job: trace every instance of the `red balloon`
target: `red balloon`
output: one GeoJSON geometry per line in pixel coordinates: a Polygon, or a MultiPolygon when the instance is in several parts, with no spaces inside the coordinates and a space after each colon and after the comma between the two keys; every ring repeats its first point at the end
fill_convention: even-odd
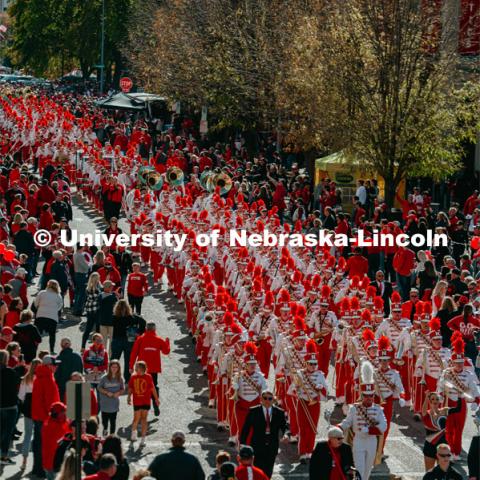
{"type": "Polygon", "coordinates": [[[13,260],[15,257],[15,252],[11,250],[6,250],[4,254],[4,256],[5,260],[9,262],[13,260]]]}
{"type": "Polygon", "coordinates": [[[480,247],[480,237],[476,236],[472,238],[471,243],[471,248],[475,250],[478,250],[480,247]]]}

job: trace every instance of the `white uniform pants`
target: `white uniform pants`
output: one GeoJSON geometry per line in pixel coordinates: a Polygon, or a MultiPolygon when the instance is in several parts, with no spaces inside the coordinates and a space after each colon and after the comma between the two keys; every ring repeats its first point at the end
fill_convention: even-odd
{"type": "Polygon", "coordinates": [[[355,467],[361,476],[361,480],[368,480],[374,464],[376,454],[377,442],[377,437],[372,435],[356,434],[353,443],[353,448],[352,450],[355,467]]]}

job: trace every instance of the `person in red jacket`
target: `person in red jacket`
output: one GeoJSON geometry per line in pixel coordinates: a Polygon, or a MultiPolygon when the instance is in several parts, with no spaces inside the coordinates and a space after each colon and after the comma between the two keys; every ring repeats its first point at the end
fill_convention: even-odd
{"type": "Polygon", "coordinates": [[[477,317],[473,315],[473,306],[470,304],[466,304],[463,309],[463,313],[452,318],[446,325],[454,332],[458,331],[462,336],[465,343],[465,355],[472,360],[473,365],[475,365],[477,355],[477,351],[474,334],[480,329],[480,321],[477,317]]]}
{"type": "Polygon", "coordinates": [[[144,445],[148,426],[147,421],[148,412],[150,408],[150,401],[153,396],[154,402],[158,409],[160,403],[157,391],[151,376],[147,371],[147,366],[145,361],[137,361],[135,364],[135,370],[128,382],[128,392],[127,403],[132,406],[133,399],[134,415],[131,430],[131,442],[136,441],[137,437],[137,431],[138,423],[141,423],[141,440],[140,445],[144,445]]]}
{"type": "Polygon", "coordinates": [[[44,203],[40,209],[41,210],[39,222],[39,228],[45,230],[50,231],[54,222],[54,219],[50,209],[50,204],[46,203],[44,203]]]}
{"type": "Polygon", "coordinates": [[[50,408],[49,414],[42,427],[41,441],[42,449],[42,463],[45,470],[47,480],[52,480],[55,478],[54,463],[55,454],[57,449],[58,443],[70,430],[69,424],[66,417],[66,405],[60,402],[54,402],[50,408]]]}
{"type": "Polygon", "coordinates": [[[253,465],[254,461],[254,451],[252,447],[248,445],[245,445],[240,448],[237,458],[239,465],[235,471],[235,478],[238,480],[268,480],[269,477],[259,468],[253,465]]]}
{"type": "Polygon", "coordinates": [[[110,260],[106,260],[104,267],[98,268],[98,273],[100,276],[100,280],[102,284],[107,280],[110,280],[118,288],[121,284],[121,277],[120,273],[117,268],[115,268],[110,260]]]}
{"type": "Polygon", "coordinates": [[[479,194],[478,190],[475,190],[467,199],[465,202],[463,211],[464,215],[472,215],[477,207],[480,203],[479,194]]]}
{"type": "Polygon", "coordinates": [[[347,261],[347,269],[349,278],[356,276],[362,278],[368,274],[368,261],[362,254],[362,250],[359,246],[354,249],[354,253],[347,261]]]}
{"type": "Polygon", "coordinates": [[[413,271],[415,264],[415,253],[410,249],[406,247],[399,247],[393,258],[393,267],[396,273],[397,283],[403,301],[408,301],[411,284],[411,272],[413,271]]]}
{"type": "Polygon", "coordinates": [[[128,301],[132,309],[139,315],[141,315],[141,310],[143,299],[148,290],[148,283],[147,276],[140,271],[140,263],[132,263],[132,273],[129,274],[127,278],[128,285],[127,290],[128,301]]]}
{"type": "Polygon", "coordinates": [[[32,447],[33,451],[34,461],[32,470],[32,474],[42,478],[46,477],[42,463],[42,430],[44,422],[48,418],[51,407],[54,403],[60,401],[59,390],[54,378],[54,373],[58,362],[55,356],[47,355],[42,358],[42,364],[36,368],[32,391],[32,396],[31,417],[34,422],[34,434],[32,447]]]}
{"type": "MultiPolygon", "coordinates": [[[[145,361],[148,368],[149,373],[152,377],[155,387],[156,392],[158,393],[158,374],[161,373],[161,354],[168,355],[170,352],[170,342],[169,338],[163,339],[156,334],[156,326],[154,322],[147,323],[145,333],[138,337],[134,343],[130,357],[130,372],[133,372],[133,367],[136,361],[145,361]]],[[[157,417],[159,413],[154,403],[154,412],[157,417]]]]}
{"type": "Polygon", "coordinates": [[[37,198],[38,206],[41,207],[45,203],[51,204],[56,199],[56,195],[54,190],[48,185],[48,181],[46,180],[42,180],[42,184],[37,193],[37,198]]]}

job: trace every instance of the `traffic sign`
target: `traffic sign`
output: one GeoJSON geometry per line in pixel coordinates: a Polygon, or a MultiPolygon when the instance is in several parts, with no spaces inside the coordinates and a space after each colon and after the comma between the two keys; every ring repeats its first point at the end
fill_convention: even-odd
{"type": "Polygon", "coordinates": [[[133,85],[133,81],[128,77],[122,77],[120,80],[120,87],[122,91],[122,92],[127,93],[130,91],[133,85]]]}
{"type": "Polygon", "coordinates": [[[90,418],[91,407],[90,402],[91,399],[90,394],[91,384],[88,382],[68,381],[66,385],[67,418],[73,419],[77,420],[77,414],[80,413],[82,421],[90,418]],[[77,410],[77,403],[80,403],[80,410],[77,410]]]}

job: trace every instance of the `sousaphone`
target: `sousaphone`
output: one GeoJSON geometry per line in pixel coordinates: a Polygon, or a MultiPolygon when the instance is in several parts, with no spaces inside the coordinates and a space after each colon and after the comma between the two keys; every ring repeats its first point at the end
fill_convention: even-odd
{"type": "Polygon", "coordinates": [[[184,180],[184,175],[183,171],[179,168],[175,166],[173,166],[168,169],[166,173],[166,181],[169,185],[173,187],[182,185],[184,180]]]}

